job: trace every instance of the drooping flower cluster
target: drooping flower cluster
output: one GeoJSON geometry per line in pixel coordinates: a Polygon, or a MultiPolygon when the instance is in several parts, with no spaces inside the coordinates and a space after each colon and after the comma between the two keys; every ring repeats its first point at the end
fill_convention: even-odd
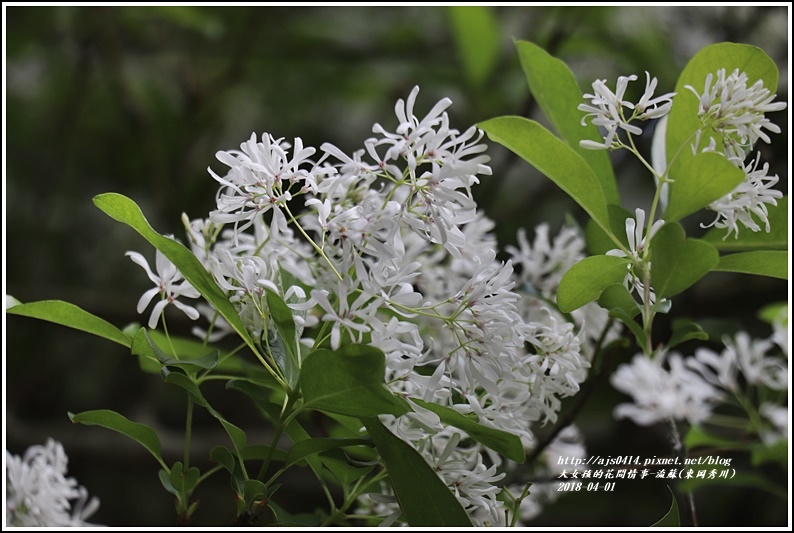
{"type": "Polygon", "coordinates": [[[768,176],[769,165],[765,163],[760,167],[760,153],[746,163],[757,141],[772,142],[764,130],[774,133],[780,133],[780,128],[766,117],[765,113],[783,110],[788,105],[784,102],[773,102],[775,97],[760,79],[748,88],[748,74],[737,69],[727,76],[725,68],[716,72],[716,82],[712,73],[707,75],[702,93],[691,86],[685,86],[699,99],[698,115],[703,126],[692,146],[694,154],[698,151],[715,151],[722,154],[745,173],[745,179],[732,192],[710,204],[709,208],[718,214],[710,226],[727,229],[726,238],[733,233],[738,237],[739,229],[738,223],[755,232],[762,230],[755,217],[764,224],[766,233],[770,231],[768,219],[768,205],[775,205],[783,193],[772,188],[779,180],[778,175],[768,176]],[[709,140],[704,148],[700,147],[703,136],[709,140]]]}
{"type": "Polygon", "coordinates": [[[99,501],[95,496],[89,500],[86,488],[79,485],[74,478],[66,477],[68,460],[62,445],[49,438],[45,446],[35,445],[28,448],[22,457],[6,452],[6,526],[21,527],[84,527],[93,525],[85,521],[99,508],[99,501]]]}
{"type": "MultiPolygon", "coordinates": [[[[366,342],[386,354],[386,384],[399,396],[442,404],[491,427],[517,434],[529,450],[537,443],[530,424],[556,421],[562,398],[576,393],[586,377],[595,342],[608,322],[605,311],[597,307],[577,314],[573,325],[549,304],[560,276],[582,255],[583,239],[566,229],[551,248],[537,240],[533,252],[524,239],[513,260],[523,265],[518,278],[511,262],[497,261],[493,223],[478,212],[470,188],[491,172],[480,131],[473,127],[463,132],[451,128],[446,110],[451,101],[442,98],[423,119],[413,115],[418,91],[416,87],[405,101],[396,102],[397,127],[392,131],[377,123],[362,149],[349,156],[331,143],[322,143],[319,154],[296,138],[292,146],[265,133],[260,142],[253,136],[236,151],[217,152],[217,159],[229,168],[222,173],[208,171],[220,184],[216,209],[204,220],[186,221],[190,247],[235,307],[255,342],[266,352],[275,333],[265,291],[275,292],[290,307],[301,342],[309,349],[366,342]],[[532,280],[539,282],[531,297],[521,296],[532,280]]],[[[498,484],[505,476],[505,461],[461,430],[443,425],[436,414],[413,402],[414,412],[399,418],[382,416],[393,432],[411,444],[433,466],[467,511],[483,523],[499,523],[503,507],[498,484]]],[[[166,303],[191,294],[173,289],[174,278],[158,265],[159,276],[149,275],[158,286],[146,295],[162,292],[166,303]]],[[[194,330],[214,340],[231,329],[213,309],[198,305],[212,327],[194,330]]],[[[388,497],[367,508],[389,513],[388,497]]]]}

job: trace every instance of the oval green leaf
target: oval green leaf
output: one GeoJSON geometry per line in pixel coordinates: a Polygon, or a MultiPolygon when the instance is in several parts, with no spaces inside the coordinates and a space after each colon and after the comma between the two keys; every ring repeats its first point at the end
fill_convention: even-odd
{"type": "Polygon", "coordinates": [[[557,303],[561,312],[568,313],[592,301],[596,300],[607,287],[624,281],[629,263],[628,259],[621,257],[602,255],[585,257],[564,274],[560,282],[557,295],[557,303]]]}
{"type": "Polygon", "coordinates": [[[490,139],[503,145],[528,162],[555,183],[584,209],[606,232],[610,233],[606,198],[601,183],[588,163],[573,149],[537,122],[522,117],[507,116],[491,119],[478,124],[481,129],[487,132],[490,139]]]}
{"type": "Polygon", "coordinates": [[[785,280],[788,279],[788,253],[783,251],[752,251],[732,254],[720,257],[718,265],[712,270],[719,271],[753,274],[772,277],[785,280]]]}
{"type": "Polygon", "coordinates": [[[745,178],[745,173],[720,154],[710,152],[698,154],[686,160],[683,164],[676,166],[675,171],[669,176],[675,181],[669,184],[670,190],[669,202],[664,214],[663,219],[669,222],[674,222],[703,208],[733,191],[745,178]]]}
{"type": "Polygon", "coordinates": [[[612,165],[607,150],[588,150],[581,147],[579,141],[585,139],[600,141],[601,135],[597,127],[589,123],[583,127],[581,123],[583,113],[576,107],[584,101],[583,94],[579,87],[574,75],[564,62],[550,55],[544,50],[531,42],[521,41],[516,43],[521,65],[533,96],[561,138],[584,159],[594,172],[600,183],[607,202],[611,204],[621,204],[612,165]]]}
{"type": "Polygon", "coordinates": [[[686,238],[683,228],[677,223],[667,223],[656,233],[651,241],[651,258],[652,266],[651,271],[652,285],[658,299],[667,298],[684,290],[691,286],[717,265],[719,261],[719,255],[713,247],[705,242],[686,238]]]}
{"type": "Polygon", "coordinates": [[[371,346],[351,344],[343,347],[336,351],[326,350],[317,350],[308,355],[304,361],[299,382],[305,401],[304,407],[358,418],[376,416],[380,414],[391,414],[398,416],[410,411],[408,403],[393,394],[384,386],[385,366],[385,356],[381,350],[371,346]]]}

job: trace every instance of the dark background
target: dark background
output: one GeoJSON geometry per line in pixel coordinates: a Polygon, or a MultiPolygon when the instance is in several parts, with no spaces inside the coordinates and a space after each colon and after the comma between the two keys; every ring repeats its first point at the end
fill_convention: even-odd
{"type": "MultiPolygon", "coordinates": [[[[703,46],[724,40],[759,45],[782,69],[777,100],[788,100],[788,7],[597,7],[491,7],[502,40],[497,61],[479,82],[466,75],[447,7],[395,7],[7,7],[6,18],[5,256],[6,292],[23,301],[66,299],[120,327],[149,317],[135,314],[136,302],[150,281],[123,253],[135,249],[152,259],[153,250],[130,229],[111,220],[92,205],[93,195],[116,191],[135,199],[157,231],[183,236],[180,214],[203,218],[213,206],[217,184],[206,172],[208,165],[220,171],[214,152],[234,148],[256,131],[318,147],[326,140],[349,152],[362,146],[375,121],[392,127],[394,102],[420,84],[416,113],[420,116],[444,95],[452,98],[451,124],[461,130],[480,120],[507,114],[537,116],[517,59],[513,39],[532,40],[569,64],[586,93],[597,77],[613,86],[618,75],[638,74],[637,99],[642,90],[645,70],[659,78],[658,94],[672,90],[681,68],[703,46]]],[[[92,521],[110,525],[158,526],[174,524],[173,501],[158,482],[156,464],[139,445],[107,430],[71,425],[65,413],[106,407],[158,428],[168,461],[179,459],[184,412],[180,393],[165,386],[157,375],[143,374],[123,347],[51,324],[12,316],[4,327],[7,449],[16,454],[50,436],[63,442],[71,459],[70,473],[103,501],[92,521]]],[[[494,173],[474,191],[484,212],[496,221],[500,246],[514,243],[517,227],[532,228],[544,220],[557,229],[569,211],[581,221],[581,213],[553,184],[496,144],[490,151],[494,173]]],[[[572,494],[549,506],[532,526],[646,526],[658,519],[670,505],[666,486],[652,481],[619,482],[615,493],[572,494]]],[[[761,336],[769,333],[754,317],[763,304],[787,298],[785,281],[712,273],[673,303],[673,315],[734,320],[761,336]]],[[[670,452],[664,432],[612,420],[611,410],[622,397],[603,381],[577,421],[585,433],[589,454],[661,456],[670,452]]],[[[724,485],[696,494],[701,525],[786,525],[788,504],[761,490],[724,485]]],[[[195,525],[230,525],[235,506],[222,475],[197,489],[202,504],[194,517],[195,525]]],[[[652,184],[634,162],[614,153],[620,189],[626,206],[644,206],[652,196],[652,184]]],[[[788,111],[772,117],[784,130],[760,150],[787,194],[788,111]]],[[[210,390],[220,411],[262,437],[265,427],[242,396],[210,390]]],[[[293,480],[281,490],[282,505],[299,510],[319,495],[310,478],[293,480]]],[[[198,413],[194,456],[205,457],[211,443],[226,441],[213,423],[198,413]]],[[[173,329],[186,333],[191,325],[172,316],[173,329]]],[[[785,474],[771,470],[768,474],[785,486],[785,474]]],[[[651,128],[640,141],[648,148],[651,128]]]]}

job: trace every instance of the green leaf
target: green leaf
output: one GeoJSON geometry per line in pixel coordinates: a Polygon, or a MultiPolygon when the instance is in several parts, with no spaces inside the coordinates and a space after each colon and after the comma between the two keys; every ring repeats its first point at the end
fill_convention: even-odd
{"type": "Polygon", "coordinates": [[[692,239],[686,239],[683,228],[677,223],[666,223],[654,236],[650,243],[652,267],[651,271],[652,283],[658,299],[666,298],[681,292],[691,286],[717,265],[719,261],[719,256],[716,250],[707,243],[692,239]]]}
{"type": "Polygon", "coordinates": [[[675,495],[668,486],[672,497],[672,503],[670,508],[666,514],[658,521],[650,527],[680,527],[680,519],[678,507],[675,495]]]}
{"type": "Polygon", "coordinates": [[[391,483],[404,515],[411,527],[472,527],[469,517],[453,494],[425,460],[411,446],[394,435],[376,418],[362,420],[374,441],[388,472],[391,483]]]}
{"type": "Polygon", "coordinates": [[[503,145],[527,161],[554,182],[583,208],[606,232],[610,233],[606,197],[600,181],[588,163],[574,150],[537,122],[522,117],[509,116],[490,119],[477,125],[488,134],[490,139],[503,145]]]}
{"type": "Polygon", "coordinates": [[[448,10],[453,36],[467,80],[475,88],[483,87],[495,68],[499,57],[501,37],[497,21],[492,9],[488,6],[450,6],[448,10]]]}
{"type": "Polygon", "coordinates": [[[122,415],[112,410],[93,410],[76,414],[68,413],[70,420],[74,423],[78,423],[91,426],[94,425],[110,429],[131,438],[145,447],[158,461],[165,468],[167,468],[161,457],[161,445],[158,436],[152,428],[143,424],[132,422],[122,415]]]}
{"type": "Polygon", "coordinates": [[[740,251],[765,249],[770,250],[788,250],[789,230],[788,207],[789,197],[785,196],[777,201],[777,205],[767,206],[770,229],[769,233],[762,231],[754,232],[748,229],[742,229],[739,233],[729,237],[725,228],[714,228],[708,231],[702,239],[721,251],[740,251]]]}
{"type": "Polygon", "coordinates": [[[182,462],[177,462],[172,467],[170,475],[170,484],[177,492],[173,493],[179,496],[183,494],[188,498],[197,485],[200,475],[200,471],[195,467],[191,467],[186,471],[184,471],[182,462]]]}
{"type": "Polygon", "coordinates": [[[600,183],[607,202],[611,204],[621,204],[612,166],[607,150],[588,150],[580,147],[579,141],[585,139],[601,141],[602,137],[597,127],[589,123],[583,127],[581,123],[583,113],[576,107],[585,100],[578,85],[575,76],[564,62],[552,56],[535,44],[525,41],[519,41],[516,45],[518,50],[519,58],[531,92],[538,104],[563,140],[584,159],[594,172],[600,183]]]}
{"type": "Polygon", "coordinates": [[[358,480],[368,474],[373,469],[374,465],[363,466],[356,466],[352,464],[344,452],[339,449],[331,449],[320,454],[319,458],[322,463],[328,470],[339,484],[344,487],[349,487],[358,480]]]}
{"type": "Polygon", "coordinates": [[[313,439],[298,442],[291,448],[287,454],[285,466],[290,466],[303,459],[308,456],[329,450],[350,446],[373,446],[370,441],[363,439],[349,439],[327,438],[315,438],[313,439]]]}
{"type": "Polygon", "coordinates": [[[280,343],[276,343],[276,347],[271,345],[271,352],[275,361],[286,379],[290,387],[294,389],[298,381],[300,369],[300,349],[293,315],[291,310],[280,296],[271,290],[266,288],[266,295],[269,312],[278,332],[280,343]]]}
{"type": "Polygon", "coordinates": [[[313,352],[306,357],[300,376],[300,383],[305,401],[304,407],[360,418],[386,414],[401,415],[410,411],[407,402],[395,396],[384,386],[385,366],[385,355],[378,349],[371,346],[351,344],[334,351],[321,349],[313,352]]]}
{"type": "Polygon", "coordinates": [[[414,403],[437,414],[442,422],[455,427],[464,431],[472,438],[491,449],[518,463],[523,463],[525,459],[525,451],[520,439],[517,435],[480,424],[476,421],[448,407],[418,399],[411,399],[414,403]]]}
{"type": "Polygon", "coordinates": [[[561,279],[557,295],[557,303],[561,312],[568,313],[598,298],[605,289],[611,285],[622,283],[627,273],[627,268],[630,263],[628,259],[622,257],[599,255],[584,258],[568,270],[561,279]]]}
{"type": "Polygon", "coordinates": [[[31,317],[55,323],[93,334],[115,342],[128,348],[131,344],[131,338],[108,322],[72,304],[63,301],[49,300],[16,305],[7,309],[6,314],[31,317]]]}
{"type": "MultiPolygon", "coordinates": [[[[727,75],[737,68],[748,74],[748,87],[761,78],[764,82],[764,87],[775,93],[779,76],[777,66],[760,48],[748,45],[731,43],[720,43],[704,47],[691,59],[682,72],[676,85],[672,108],[668,116],[666,152],[669,166],[673,157],[679,157],[673,165],[684,164],[686,160],[693,157],[690,145],[694,139],[693,135],[702,126],[698,114],[699,102],[694,93],[684,87],[689,84],[699,93],[703,92],[707,75],[711,73],[715,76],[718,70],[724,68],[727,75]]],[[[708,146],[710,132],[706,132],[701,138],[700,147],[708,146]]],[[[722,144],[718,138],[717,149],[721,150],[722,144]]]]}
{"type": "Polygon", "coordinates": [[[720,257],[718,265],[712,269],[718,271],[742,273],[767,276],[785,280],[788,279],[788,252],[780,251],[752,251],[732,254],[720,257]]]}
{"type": "Polygon", "coordinates": [[[672,334],[667,344],[668,349],[690,340],[708,340],[709,336],[702,328],[699,324],[688,319],[677,319],[672,321],[672,334]]]}
{"type": "Polygon", "coordinates": [[[703,208],[733,191],[745,178],[744,172],[721,155],[711,152],[698,154],[692,158],[688,158],[682,165],[676,166],[676,172],[669,175],[675,181],[669,184],[670,189],[668,205],[662,218],[668,222],[674,222],[703,208]]]}
{"type": "Polygon", "coordinates": [[[212,277],[191,251],[175,240],[164,236],[153,230],[135,202],[125,196],[114,193],[106,193],[94,197],[94,204],[112,218],[133,228],[171,261],[187,281],[210,303],[215,307],[252,350],[255,354],[259,353],[243,323],[232,304],[219,288],[212,277]]]}
{"type": "Polygon", "coordinates": [[[180,365],[184,368],[194,367],[199,368],[206,368],[214,361],[218,364],[213,367],[219,371],[230,372],[240,372],[244,369],[239,359],[206,345],[202,342],[195,339],[176,336],[172,335],[168,336],[158,330],[150,330],[138,327],[132,335],[131,353],[139,357],[139,363],[142,370],[149,373],[159,373],[163,365],[149,343],[149,339],[158,346],[166,346],[173,349],[178,356],[178,360],[169,356],[169,364],[180,365]]]}
{"type": "Polygon", "coordinates": [[[598,299],[598,305],[610,311],[621,310],[624,314],[632,319],[641,311],[637,303],[631,295],[623,283],[618,283],[609,286],[603,290],[598,299]]]}

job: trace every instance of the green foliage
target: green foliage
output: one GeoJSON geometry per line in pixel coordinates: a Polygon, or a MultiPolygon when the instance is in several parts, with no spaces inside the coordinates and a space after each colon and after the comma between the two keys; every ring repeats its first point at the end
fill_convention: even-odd
{"type": "Polygon", "coordinates": [[[722,155],[710,152],[698,154],[682,163],[673,177],[675,181],[670,184],[670,196],[669,203],[663,217],[668,222],[675,222],[707,206],[712,202],[721,198],[735,189],[744,179],[744,172],[730,162],[722,155]]]}
{"type": "Polygon", "coordinates": [[[713,269],[716,271],[722,271],[767,276],[785,280],[788,279],[788,261],[789,257],[788,252],[782,251],[762,251],[753,251],[731,254],[720,257],[718,265],[713,269]]]}
{"type": "Polygon", "coordinates": [[[134,201],[122,195],[114,193],[106,193],[94,197],[94,204],[112,218],[133,228],[172,262],[187,281],[209,302],[214,306],[255,353],[259,353],[235,309],[197,258],[185,246],[174,240],[164,236],[153,230],[134,201]]]}
{"type": "Polygon", "coordinates": [[[322,349],[310,353],[305,359],[300,377],[300,385],[305,401],[304,407],[358,418],[376,416],[380,414],[392,414],[398,416],[410,411],[407,403],[393,394],[384,386],[385,364],[385,356],[379,349],[369,346],[351,344],[334,351],[322,349]]]}
{"type": "Polygon", "coordinates": [[[683,229],[678,223],[666,223],[656,234],[651,241],[652,267],[652,284],[656,292],[657,298],[667,298],[683,291],[692,285],[704,276],[718,264],[719,256],[716,250],[709,244],[695,239],[687,239],[683,229]]]}
{"type": "Polygon", "coordinates": [[[667,344],[668,349],[690,340],[708,340],[709,336],[698,323],[688,319],[675,319],[672,324],[672,334],[667,344]]]}
{"type": "Polygon", "coordinates": [[[5,310],[7,314],[30,317],[51,322],[87,332],[106,339],[113,341],[126,347],[131,347],[131,338],[114,326],[103,319],[91,314],[72,304],[61,301],[49,300],[16,305],[5,310]]]}
{"type": "Polygon", "coordinates": [[[144,446],[167,471],[167,468],[161,456],[161,446],[160,441],[155,431],[150,427],[143,424],[132,422],[122,415],[112,410],[94,410],[92,411],[87,411],[76,414],[68,413],[69,417],[72,422],[87,425],[94,425],[113,430],[126,436],[134,440],[144,446]]]}
{"type": "Polygon", "coordinates": [[[610,232],[606,197],[600,181],[591,167],[574,149],[551,133],[538,122],[521,117],[508,116],[491,119],[477,125],[488,134],[489,138],[501,144],[531,164],[555,183],[574,200],[608,233],[610,232]]]}
{"type": "Polygon", "coordinates": [[[363,421],[379,452],[398,500],[404,516],[411,527],[472,527],[471,522],[464,509],[438,476],[419,454],[408,444],[395,436],[374,417],[363,421]]]}
{"type": "Polygon", "coordinates": [[[549,54],[537,45],[526,41],[520,41],[516,43],[520,61],[528,83],[531,93],[562,139],[587,162],[597,177],[608,204],[620,204],[615,177],[607,152],[590,150],[580,147],[579,141],[583,139],[597,140],[600,136],[597,127],[589,123],[583,127],[581,121],[584,114],[577,109],[577,104],[583,101],[583,95],[573,74],[565,63],[549,54]]]}
{"type": "Polygon", "coordinates": [[[448,407],[434,403],[413,399],[414,403],[437,414],[442,422],[462,430],[472,438],[493,450],[516,462],[521,463],[525,461],[525,453],[523,445],[519,437],[510,433],[483,425],[472,419],[448,407]]]}
{"type": "Polygon", "coordinates": [[[275,343],[269,343],[271,353],[275,361],[291,389],[297,385],[301,365],[299,340],[292,312],[280,296],[271,290],[266,288],[266,296],[269,312],[278,333],[278,338],[275,343]]]}
{"type": "Polygon", "coordinates": [[[587,257],[576,264],[564,274],[560,282],[557,297],[557,304],[561,312],[570,312],[592,301],[596,300],[607,287],[623,282],[627,272],[627,268],[630,264],[629,260],[622,257],[600,255],[587,257]]]}

